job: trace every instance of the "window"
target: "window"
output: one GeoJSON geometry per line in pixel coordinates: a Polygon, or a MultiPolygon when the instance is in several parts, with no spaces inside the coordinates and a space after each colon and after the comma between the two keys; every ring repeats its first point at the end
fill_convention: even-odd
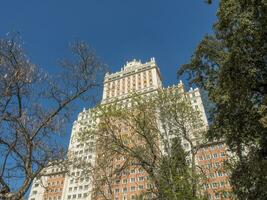
{"type": "Polygon", "coordinates": [[[135,178],[131,178],[130,180],[131,182],[135,182],[135,178]]]}
{"type": "Polygon", "coordinates": [[[127,188],[123,188],[123,192],[126,193],[127,192],[127,188]]]}
{"type": "Polygon", "coordinates": [[[210,178],[214,178],[215,177],[214,173],[210,173],[210,178]]]}
{"type": "Polygon", "coordinates": [[[142,185],[140,185],[138,186],[139,190],[143,190],[144,188],[144,186],[142,185]]]}
{"type": "Polygon", "coordinates": [[[139,181],[143,181],[144,179],[144,177],[142,176],[138,178],[139,181]]]}
{"type": "Polygon", "coordinates": [[[221,176],[219,177],[223,176],[223,173],[222,172],[218,172],[218,176],[221,176]]]}
{"type": "Polygon", "coordinates": [[[119,193],[119,189],[117,189],[119,188],[115,189],[115,193],[119,193]]]}
{"type": "Polygon", "coordinates": [[[131,186],[131,191],[135,191],[135,186],[131,186]]]}
{"type": "Polygon", "coordinates": [[[225,184],[223,180],[221,183],[220,181],[221,187],[224,187],[225,184]]]}

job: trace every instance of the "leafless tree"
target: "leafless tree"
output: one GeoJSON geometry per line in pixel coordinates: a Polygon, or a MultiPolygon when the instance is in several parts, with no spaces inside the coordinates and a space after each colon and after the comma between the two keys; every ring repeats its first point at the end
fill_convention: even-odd
{"type": "Polygon", "coordinates": [[[96,56],[85,42],[77,42],[71,45],[71,49],[73,56],[71,61],[66,60],[62,62],[61,68],[54,70],[58,72],[51,75],[43,71],[36,65],[30,62],[21,45],[21,41],[19,36],[16,34],[0,40],[0,199],[21,199],[27,192],[34,178],[38,176],[43,169],[51,164],[57,164],[55,160],[62,160],[65,155],[65,150],[60,141],[61,134],[65,132],[65,125],[71,115],[74,101],[78,99],[84,98],[88,99],[93,93],[89,93],[100,85],[105,66],[96,56]]]}

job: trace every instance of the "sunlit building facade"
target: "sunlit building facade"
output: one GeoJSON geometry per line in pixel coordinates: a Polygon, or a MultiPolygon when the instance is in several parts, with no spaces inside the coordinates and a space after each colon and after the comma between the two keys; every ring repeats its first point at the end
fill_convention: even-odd
{"type": "MultiPolygon", "coordinates": [[[[95,145],[95,139],[92,135],[87,142],[81,141],[80,133],[84,133],[98,122],[93,116],[93,109],[84,109],[78,116],[77,120],[73,124],[71,136],[68,151],[68,157],[87,164],[87,171],[74,164],[69,166],[69,170],[62,180],[45,179],[46,185],[55,186],[53,189],[45,189],[35,180],[32,187],[29,200],[35,200],[39,199],[48,200],[100,200],[104,199],[117,200],[134,200],[139,195],[146,192],[150,187],[151,183],[147,174],[142,168],[132,167],[128,167],[126,171],[121,174],[119,178],[114,180],[111,185],[112,193],[109,198],[103,197],[98,193],[94,193],[94,183],[92,171],[90,171],[90,166],[94,166],[97,161],[97,148],[95,145]],[[61,188],[56,187],[52,182],[61,182],[61,188]],[[55,192],[61,191],[60,194],[55,192]]],[[[153,95],[162,90],[180,90],[183,95],[190,101],[193,108],[201,112],[201,119],[203,123],[203,127],[207,128],[208,124],[199,89],[191,89],[186,91],[184,85],[181,81],[176,85],[165,88],[163,86],[159,68],[154,58],[152,58],[147,62],[143,63],[139,60],[133,60],[125,64],[118,72],[105,74],[103,93],[101,104],[106,105],[120,101],[123,105],[127,105],[133,93],[139,94],[145,96],[153,95]]],[[[219,193],[224,189],[230,192],[230,188],[227,174],[221,169],[223,161],[227,159],[226,152],[226,146],[222,143],[209,143],[200,148],[196,155],[197,161],[197,165],[203,169],[202,171],[206,177],[202,192],[208,194],[210,199],[224,199],[219,193]]],[[[115,158],[112,164],[112,168],[119,167],[123,162],[124,156],[115,158]]],[[[182,145],[186,151],[190,151],[190,145],[186,140],[182,140],[182,145]]],[[[127,134],[130,130],[122,125],[122,134],[127,134]]],[[[203,141],[200,138],[195,138],[195,143],[203,141]]]]}
{"type": "Polygon", "coordinates": [[[60,200],[62,199],[63,191],[63,187],[66,174],[66,171],[64,167],[58,166],[53,166],[45,168],[42,172],[42,176],[34,179],[29,196],[28,200],[60,200]]]}

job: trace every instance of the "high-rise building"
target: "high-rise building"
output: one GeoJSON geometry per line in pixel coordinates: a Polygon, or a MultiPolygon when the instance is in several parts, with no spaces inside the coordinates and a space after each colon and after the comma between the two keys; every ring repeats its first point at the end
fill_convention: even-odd
{"type": "MultiPolygon", "coordinates": [[[[126,104],[130,100],[132,92],[140,95],[147,96],[154,94],[162,90],[167,90],[170,92],[174,92],[178,90],[185,98],[189,99],[194,109],[197,109],[201,114],[202,120],[205,127],[208,125],[199,89],[190,89],[187,93],[182,82],[177,85],[166,88],[163,89],[160,71],[153,57],[149,62],[143,63],[140,61],[135,60],[126,63],[126,65],[118,72],[110,74],[106,74],[104,84],[102,104],[108,104],[118,100],[126,104]]],[[[149,186],[151,184],[148,179],[148,174],[141,168],[129,167],[126,173],[123,172],[117,180],[114,180],[114,184],[112,186],[113,194],[109,196],[111,199],[118,200],[135,199],[137,195],[145,191],[149,186]]],[[[119,158],[111,164],[115,166],[120,166],[123,162],[120,161],[124,158],[119,158]]],[[[189,144],[186,140],[182,140],[182,144],[186,150],[190,150],[189,144]]],[[[126,126],[120,134],[127,134],[127,130],[125,131],[126,126]]],[[[95,198],[99,200],[104,198],[95,198]]]]}
{"type": "MultiPolygon", "coordinates": [[[[149,62],[143,63],[134,59],[133,61],[127,62],[119,72],[114,73],[110,74],[106,74],[104,81],[104,88],[102,101],[102,105],[108,104],[116,101],[120,101],[125,104],[129,101],[130,95],[134,93],[143,95],[147,96],[151,95],[155,93],[162,88],[162,83],[160,74],[159,69],[153,57],[149,62]]],[[[113,194],[110,194],[109,198],[116,200],[134,199],[141,193],[145,191],[149,184],[148,175],[143,169],[132,166],[123,171],[111,186],[112,188],[113,194]]],[[[117,157],[112,164],[114,168],[121,167],[124,157],[117,157]]],[[[125,126],[120,134],[128,134],[130,130],[125,126]]],[[[98,199],[103,199],[100,195],[96,195],[95,198],[98,199]]]]}
{"type": "MultiPolygon", "coordinates": [[[[104,105],[119,101],[126,105],[133,93],[140,94],[144,96],[149,96],[154,94],[161,90],[180,90],[192,104],[193,108],[200,111],[202,120],[206,128],[208,124],[199,89],[190,89],[188,92],[181,81],[175,86],[164,88],[162,82],[159,68],[154,58],[151,58],[149,62],[143,63],[140,61],[135,60],[128,62],[122,67],[120,71],[113,73],[109,73],[105,74],[103,93],[101,104],[104,105]]],[[[198,165],[203,168],[205,175],[209,177],[206,181],[202,192],[206,192],[210,195],[210,199],[220,199],[218,192],[222,186],[226,186],[227,191],[229,191],[227,175],[222,170],[216,171],[215,167],[221,166],[226,157],[224,153],[226,146],[222,143],[209,143],[200,148],[196,155],[198,165]],[[217,179],[213,179],[216,175],[217,179]],[[208,159],[209,155],[211,159],[208,159]]],[[[77,120],[73,124],[68,153],[69,158],[80,161],[76,163],[84,162],[89,166],[93,166],[97,161],[97,152],[94,141],[96,139],[92,136],[87,142],[81,141],[79,133],[85,132],[98,122],[93,118],[93,109],[84,110],[78,116],[77,120]]],[[[87,167],[87,171],[81,169],[78,165],[72,164],[69,168],[68,174],[64,177],[64,186],[63,191],[61,196],[63,200],[89,200],[94,199],[98,200],[103,198],[97,194],[93,193],[95,187],[92,174],[89,167],[87,167]]],[[[150,184],[147,173],[141,168],[129,167],[126,174],[122,173],[119,179],[113,181],[111,187],[114,194],[109,198],[112,200],[131,200],[136,198],[136,196],[143,192],[148,188],[150,184]]],[[[37,199],[55,200],[55,198],[48,196],[38,183],[34,182],[31,192],[30,198],[34,198],[32,194],[35,193],[35,188],[39,188],[39,195],[37,199]]],[[[112,164],[115,168],[123,163],[123,157],[117,157],[112,164]]],[[[186,140],[182,140],[182,145],[186,151],[190,151],[190,145],[186,140]]],[[[124,127],[124,132],[127,133],[127,127],[124,127]]],[[[201,141],[196,138],[195,142],[201,141]]],[[[56,190],[50,190],[51,192],[56,190]]]]}

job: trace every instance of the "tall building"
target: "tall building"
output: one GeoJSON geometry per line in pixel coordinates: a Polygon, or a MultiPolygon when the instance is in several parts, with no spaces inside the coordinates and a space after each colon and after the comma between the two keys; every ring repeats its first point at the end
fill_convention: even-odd
{"type": "MultiPolygon", "coordinates": [[[[136,93],[145,96],[149,96],[154,94],[161,90],[165,90],[172,91],[177,89],[189,99],[194,109],[199,110],[205,127],[208,125],[199,89],[191,89],[187,92],[182,82],[177,85],[165,88],[163,86],[159,68],[154,58],[152,58],[147,62],[143,63],[139,60],[133,60],[125,64],[120,71],[113,73],[108,73],[105,75],[103,93],[101,104],[106,105],[119,101],[126,104],[130,100],[131,94],[136,93]]],[[[87,165],[87,171],[83,170],[79,165],[72,164],[69,168],[68,172],[64,179],[64,186],[62,194],[57,196],[57,198],[61,197],[62,200],[102,200],[101,195],[93,193],[95,188],[92,171],[90,171],[90,166],[94,166],[97,161],[97,150],[95,146],[95,137],[90,137],[89,141],[81,141],[80,133],[84,133],[93,126],[98,123],[93,116],[93,109],[84,110],[78,116],[77,120],[73,124],[71,136],[68,151],[68,155],[74,162],[76,158],[78,163],[83,162],[87,165]]],[[[221,166],[226,157],[223,157],[225,151],[225,147],[222,143],[207,144],[197,152],[197,163],[203,170],[208,177],[203,188],[203,192],[207,192],[211,199],[222,199],[218,192],[223,184],[229,192],[229,184],[227,181],[227,175],[221,170],[215,172],[215,166],[221,166]],[[210,156],[213,159],[205,159],[210,156]],[[213,179],[216,175],[217,179],[213,179]]],[[[129,167],[126,173],[120,174],[120,178],[116,179],[112,182],[111,188],[113,193],[109,200],[130,200],[135,199],[137,195],[147,190],[151,183],[146,172],[141,168],[133,167],[129,167]]],[[[42,199],[49,200],[56,200],[54,196],[49,196],[36,180],[31,188],[30,200],[42,199]],[[38,187],[38,199],[34,194],[38,187]]],[[[117,157],[112,164],[112,167],[115,168],[123,163],[123,157],[117,157]]],[[[190,151],[190,144],[185,140],[181,140],[182,144],[185,150],[190,151]]],[[[126,135],[129,130],[125,127],[121,127],[126,135]]],[[[198,137],[194,142],[199,142],[198,137]]],[[[48,191],[55,191],[55,188],[48,191]]]]}
{"type": "MultiPolygon", "coordinates": [[[[153,57],[149,62],[143,63],[134,59],[133,61],[127,62],[119,72],[114,73],[110,74],[106,74],[104,81],[104,88],[102,101],[102,105],[108,104],[117,101],[127,104],[132,93],[135,93],[148,96],[156,92],[162,88],[162,83],[159,69],[153,57]]],[[[123,200],[134,199],[143,192],[145,191],[149,184],[148,178],[148,174],[141,168],[131,166],[124,170],[114,182],[111,186],[113,192],[105,195],[111,199],[118,200],[123,200]]],[[[117,157],[112,164],[114,168],[121,167],[124,157],[117,157]]],[[[130,130],[126,125],[120,134],[128,134],[130,130]]],[[[96,195],[95,198],[98,199],[104,199],[100,195],[96,195]]],[[[108,193],[104,188],[104,193],[108,193]]]]}
{"type": "MultiPolygon", "coordinates": [[[[189,99],[194,109],[200,110],[202,120],[205,127],[208,125],[199,89],[191,89],[187,92],[184,87],[183,83],[181,82],[177,85],[166,88],[163,89],[160,71],[153,57],[149,62],[143,63],[140,61],[135,60],[126,63],[120,71],[112,74],[106,74],[104,84],[104,88],[102,101],[102,105],[111,103],[115,101],[120,101],[127,104],[128,99],[129,101],[133,92],[144,96],[148,96],[162,90],[166,90],[170,92],[174,92],[178,90],[185,98],[189,99]]],[[[142,168],[131,167],[126,170],[128,171],[122,173],[118,179],[113,182],[112,189],[114,194],[110,194],[108,198],[118,200],[135,199],[137,195],[146,191],[151,183],[149,182],[148,175],[142,168]]],[[[189,144],[186,140],[182,140],[182,144],[186,150],[190,150],[189,144]]],[[[111,165],[118,166],[122,165],[122,158],[119,158],[111,165]]],[[[125,134],[130,133],[126,126],[120,134],[125,134]]],[[[99,197],[95,199],[105,199],[99,197]]],[[[108,191],[104,191],[103,193],[108,193],[108,191]]]]}

